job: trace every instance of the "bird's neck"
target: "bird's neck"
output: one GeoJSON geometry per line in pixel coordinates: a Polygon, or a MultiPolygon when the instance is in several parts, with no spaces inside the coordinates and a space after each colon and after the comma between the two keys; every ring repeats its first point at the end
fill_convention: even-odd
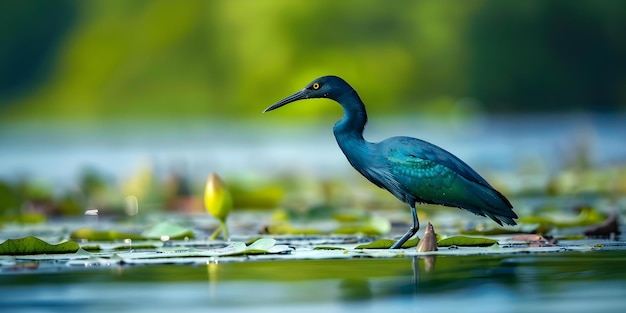
{"type": "Polygon", "coordinates": [[[363,103],[355,90],[351,90],[337,97],[336,101],[340,103],[344,110],[344,117],[334,125],[333,131],[339,145],[346,156],[350,159],[352,154],[358,154],[358,151],[367,149],[367,143],[363,137],[363,133],[367,120],[367,116],[364,104],[363,103]]]}
{"type": "Polygon", "coordinates": [[[347,136],[363,140],[363,131],[367,122],[367,115],[365,107],[362,101],[355,90],[350,90],[339,96],[336,100],[343,108],[344,112],[344,115],[342,119],[336,123],[333,129],[336,136],[347,136]]]}

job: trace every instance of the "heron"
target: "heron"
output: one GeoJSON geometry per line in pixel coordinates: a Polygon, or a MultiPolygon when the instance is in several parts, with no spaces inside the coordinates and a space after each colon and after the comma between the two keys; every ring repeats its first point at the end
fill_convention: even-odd
{"type": "Polygon", "coordinates": [[[370,142],[364,139],[363,132],[368,119],[364,103],[354,88],[343,79],[337,76],[323,76],[312,81],[302,89],[266,108],[263,112],[269,112],[290,103],[301,100],[315,98],[325,98],[333,100],[343,107],[343,116],[333,127],[334,136],[340,148],[353,168],[375,185],[386,190],[410,207],[413,225],[389,249],[398,249],[419,231],[419,222],[416,210],[416,204],[433,204],[464,209],[480,216],[488,217],[500,225],[516,225],[514,219],[518,218],[509,200],[492,186],[472,168],[453,154],[431,143],[415,138],[403,136],[392,137],[378,142],[370,142]]]}

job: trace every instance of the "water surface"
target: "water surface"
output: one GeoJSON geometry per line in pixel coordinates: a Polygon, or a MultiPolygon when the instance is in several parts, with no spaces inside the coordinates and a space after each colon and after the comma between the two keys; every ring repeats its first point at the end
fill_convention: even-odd
{"type": "Polygon", "coordinates": [[[38,271],[17,270],[0,274],[0,292],[4,308],[12,312],[34,312],[101,311],[164,312],[172,310],[234,312],[245,310],[260,312],[353,312],[357,311],[373,312],[406,310],[432,312],[623,312],[626,302],[626,252],[617,250],[609,251],[573,252],[479,256],[437,256],[434,261],[420,258],[314,260],[284,261],[254,261],[197,265],[128,266],[70,269],[44,263],[38,271]]]}
{"type": "MultiPolygon", "coordinates": [[[[194,120],[144,124],[132,121],[89,123],[53,123],[21,122],[0,125],[0,178],[28,177],[54,182],[54,185],[72,183],[84,167],[93,167],[120,179],[126,178],[144,163],[149,162],[158,174],[166,175],[172,168],[181,167],[193,178],[204,180],[209,172],[216,171],[227,177],[247,175],[272,176],[277,174],[298,172],[302,175],[317,176],[342,174],[346,177],[357,177],[338,148],[331,131],[334,120],[312,123],[304,116],[292,123],[276,125],[274,121],[260,114],[259,119],[216,121],[194,120]]],[[[394,135],[405,135],[423,139],[447,149],[481,172],[514,172],[530,161],[540,163],[547,175],[560,171],[570,161],[582,153],[594,165],[602,166],[626,162],[626,147],[623,143],[623,136],[626,132],[626,117],[621,115],[569,115],[489,116],[459,120],[449,120],[416,115],[397,118],[372,117],[365,134],[366,139],[375,142],[394,135]]]]}

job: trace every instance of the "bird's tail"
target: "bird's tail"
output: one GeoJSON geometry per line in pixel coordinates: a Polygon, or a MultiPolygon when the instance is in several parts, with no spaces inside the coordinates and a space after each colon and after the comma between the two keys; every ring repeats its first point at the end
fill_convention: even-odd
{"type": "Polygon", "coordinates": [[[496,190],[487,186],[477,184],[473,186],[475,194],[481,205],[473,208],[469,208],[469,210],[477,214],[489,217],[497,223],[502,226],[502,222],[509,225],[514,225],[518,224],[513,220],[519,217],[513,210],[513,207],[510,202],[506,197],[496,190]]]}

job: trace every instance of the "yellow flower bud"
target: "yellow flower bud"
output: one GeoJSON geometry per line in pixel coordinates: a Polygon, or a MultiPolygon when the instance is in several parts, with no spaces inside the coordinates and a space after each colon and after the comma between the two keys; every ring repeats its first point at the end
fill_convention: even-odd
{"type": "Polygon", "coordinates": [[[206,185],[205,194],[204,196],[205,206],[208,212],[216,218],[224,223],[233,206],[232,197],[227,187],[220,177],[215,173],[211,173],[208,178],[206,185]]]}

